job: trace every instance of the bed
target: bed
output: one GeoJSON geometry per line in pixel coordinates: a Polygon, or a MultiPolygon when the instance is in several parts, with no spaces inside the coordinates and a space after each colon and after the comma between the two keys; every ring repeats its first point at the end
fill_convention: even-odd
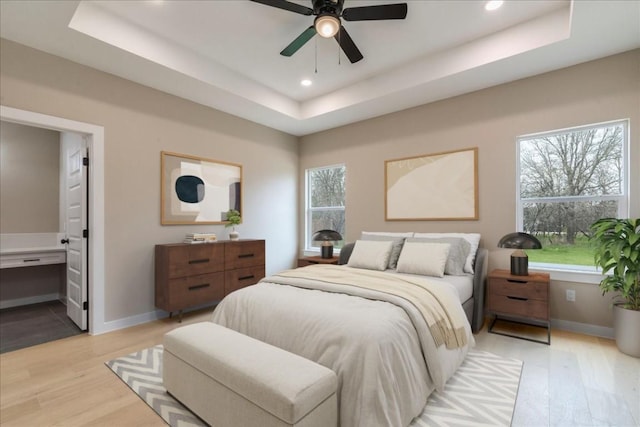
{"type": "Polygon", "coordinates": [[[449,253],[460,237],[404,236],[369,234],[364,233],[358,241],[342,248],[339,265],[317,265],[288,270],[266,278],[258,284],[229,294],[214,310],[212,321],[314,361],[333,370],[338,376],[339,425],[343,427],[408,426],[422,411],[431,392],[443,389],[446,382],[455,372],[474,343],[472,329],[477,330],[482,324],[482,299],[486,269],[486,251],[476,247],[467,267],[473,268],[473,273],[437,277],[417,274],[412,268],[422,272],[426,264],[441,264],[450,261],[449,253]],[[435,247],[439,255],[439,262],[424,262],[426,252],[432,259],[435,247]]]}

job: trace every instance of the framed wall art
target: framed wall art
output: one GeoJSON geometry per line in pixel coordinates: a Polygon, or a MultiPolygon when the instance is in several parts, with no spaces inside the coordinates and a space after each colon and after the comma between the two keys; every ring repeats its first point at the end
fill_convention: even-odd
{"type": "Polygon", "coordinates": [[[242,165],[233,163],[162,151],[161,156],[161,224],[165,225],[182,224],[220,224],[225,222],[227,210],[234,209],[242,213],[242,165]]]}
{"type": "Polygon", "coordinates": [[[415,220],[478,220],[478,187],[477,148],[466,149],[385,161],[385,221],[415,220]]]}

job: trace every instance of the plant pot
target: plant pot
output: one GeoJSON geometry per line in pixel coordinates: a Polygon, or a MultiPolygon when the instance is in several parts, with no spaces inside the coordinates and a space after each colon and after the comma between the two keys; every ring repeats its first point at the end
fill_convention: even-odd
{"type": "Polygon", "coordinates": [[[237,230],[233,230],[229,232],[229,238],[231,241],[235,241],[239,240],[239,232],[235,231],[237,230]]]}
{"type": "Polygon", "coordinates": [[[614,332],[617,347],[621,352],[634,357],[640,358],[640,311],[626,309],[617,304],[614,307],[614,332]]]}

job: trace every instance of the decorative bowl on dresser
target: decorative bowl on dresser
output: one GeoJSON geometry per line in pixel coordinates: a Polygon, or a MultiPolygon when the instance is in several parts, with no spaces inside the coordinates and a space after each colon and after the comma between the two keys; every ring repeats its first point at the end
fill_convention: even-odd
{"type": "Polygon", "coordinates": [[[155,306],[169,312],[171,317],[174,311],[178,311],[180,321],[183,309],[216,302],[233,291],[256,283],[265,276],[265,240],[238,240],[196,244],[181,243],[155,245],[155,306]]]}
{"type": "Polygon", "coordinates": [[[489,327],[489,332],[546,344],[550,345],[550,328],[549,295],[550,277],[548,273],[531,273],[525,276],[514,276],[507,270],[492,270],[487,277],[487,312],[495,316],[489,327]],[[535,326],[546,327],[547,340],[543,341],[507,333],[494,331],[494,326],[499,317],[503,320],[535,326]]]}

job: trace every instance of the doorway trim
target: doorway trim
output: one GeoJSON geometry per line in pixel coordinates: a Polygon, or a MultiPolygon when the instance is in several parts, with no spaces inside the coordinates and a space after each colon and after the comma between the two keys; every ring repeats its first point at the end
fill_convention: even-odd
{"type": "Polygon", "coordinates": [[[89,154],[89,173],[88,226],[90,231],[88,269],[89,267],[89,323],[88,333],[94,336],[108,331],[105,322],[105,286],[104,279],[105,275],[104,224],[104,127],[88,123],[80,122],[25,110],[0,105],[0,120],[59,131],[80,133],[87,136],[87,143],[89,154]]]}

